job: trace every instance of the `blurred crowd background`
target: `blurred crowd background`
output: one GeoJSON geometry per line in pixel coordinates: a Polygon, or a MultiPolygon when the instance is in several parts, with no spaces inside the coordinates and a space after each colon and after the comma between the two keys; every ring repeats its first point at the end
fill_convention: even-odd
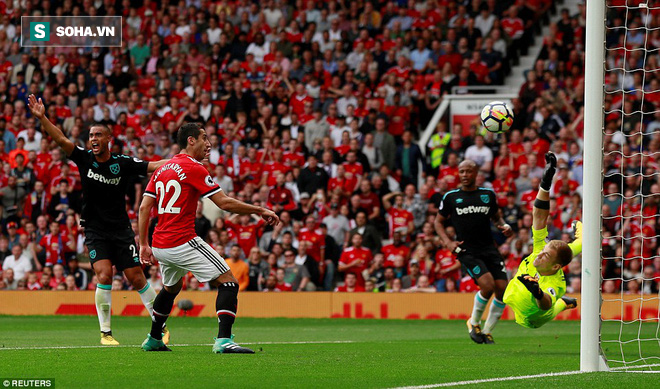
{"type": "MultiPolygon", "coordinates": [[[[78,171],[25,108],[29,93],[45,100],[48,116],[78,145],[86,147],[89,125],[102,122],[113,130],[112,151],[154,162],[180,152],[173,139],[183,122],[202,122],[214,147],[206,166],[218,184],[232,197],[274,209],[282,219],[280,226],[265,228],[259,220],[218,213],[212,205],[200,202],[195,223],[197,234],[208,241],[227,261],[244,291],[292,291],[469,292],[477,289],[451,253],[443,248],[432,226],[442,195],[458,186],[458,163],[469,158],[479,165],[478,185],[494,189],[504,217],[516,233],[509,239],[493,231],[508,272],[514,274],[521,259],[531,252],[531,210],[547,150],[556,153],[560,163],[551,201],[550,238],[571,240],[570,222],[581,218],[582,195],[585,8],[573,15],[551,0],[267,1],[34,1],[0,3],[0,198],[2,217],[0,289],[55,290],[94,290],[95,282],[79,221],[81,185],[78,171]],[[468,87],[504,85],[511,69],[536,41],[544,46],[522,85],[507,85],[520,91],[512,103],[515,119],[512,129],[503,135],[484,132],[477,119],[467,127],[441,120],[427,145],[417,142],[446,93],[471,93],[468,87]],[[20,15],[123,15],[123,45],[119,48],[21,48],[20,15]],[[549,24],[549,34],[540,35],[541,26],[549,24]],[[550,15],[560,15],[559,21],[550,23],[550,15]]],[[[660,13],[613,7],[608,10],[604,151],[603,256],[604,292],[657,293],[660,268],[657,243],[660,80],[657,75],[660,29],[642,30],[659,26],[660,13]]],[[[126,207],[134,225],[146,178],[130,185],[126,207]]],[[[580,292],[580,257],[565,269],[569,292],[580,292]]],[[[157,265],[144,270],[155,289],[161,286],[157,265]]],[[[205,290],[210,287],[187,276],[186,290],[205,290]]],[[[113,289],[129,288],[120,274],[114,278],[113,289]]]]}

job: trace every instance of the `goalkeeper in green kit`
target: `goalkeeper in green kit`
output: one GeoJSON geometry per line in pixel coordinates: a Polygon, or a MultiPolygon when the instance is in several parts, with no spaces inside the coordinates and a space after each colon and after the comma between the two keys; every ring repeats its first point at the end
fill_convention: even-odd
{"type": "Polygon", "coordinates": [[[582,226],[580,221],[575,223],[575,241],[569,244],[559,240],[545,241],[548,235],[547,226],[549,211],[549,192],[556,169],[557,161],[556,156],[550,152],[545,155],[546,165],[538,194],[534,203],[532,232],[533,236],[533,252],[521,262],[515,277],[509,282],[504,295],[504,302],[514,310],[516,323],[528,328],[538,328],[550,321],[565,309],[572,309],[577,307],[576,299],[564,296],[566,289],[566,281],[562,268],[570,263],[573,257],[579,254],[582,249],[582,226]]]}

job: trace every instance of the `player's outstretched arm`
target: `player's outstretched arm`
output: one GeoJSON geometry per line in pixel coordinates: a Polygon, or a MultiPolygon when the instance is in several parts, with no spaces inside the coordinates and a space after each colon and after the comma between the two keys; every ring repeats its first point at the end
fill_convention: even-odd
{"type": "Polygon", "coordinates": [[[149,162],[148,165],[147,172],[150,173],[154,172],[156,170],[170,161],[169,159],[164,159],[162,160],[149,162]]]}
{"type": "Polygon", "coordinates": [[[76,146],[65,136],[63,132],[48,119],[45,114],[45,107],[41,98],[37,99],[32,93],[28,98],[28,107],[33,115],[38,119],[39,119],[42,126],[48,134],[64,151],[69,157],[76,146]]]}
{"type": "Polygon", "coordinates": [[[550,204],[549,203],[550,197],[549,193],[556,170],[557,162],[556,156],[552,152],[548,152],[545,156],[546,164],[542,179],[540,185],[539,191],[536,198],[533,209],[533,230],[541,230],[545,228],[547,224],[547,220],[549,213],[550,204]]]}
{"type": "Polygon", "coordinates": [[[220,208],[226,211],[242,215],[251,214],[259,215],[268,225],[275,225],[279,224],[279,217],[271,210],[261,207],[248,204],[230,197],[225,194],[223,190],[217,192],[209,198],[220,208]]]}
{"type": "Polygon", "coordinates": [[[149,245],[148,236],[148,229],[150,218],[150,213],[156,201],[156,199],[150,196],[144,195],[139,210],[138,222],[140,254],[140,261],[144,264],[152,264],[154,261],[153,253],[149,245]]]}

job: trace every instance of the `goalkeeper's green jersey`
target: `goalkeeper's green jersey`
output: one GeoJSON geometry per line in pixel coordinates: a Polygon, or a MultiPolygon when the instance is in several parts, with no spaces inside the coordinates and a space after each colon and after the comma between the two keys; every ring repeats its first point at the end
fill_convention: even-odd
{"type": "Polygon", "coordinates": [[[532,229],[533,237],[533,252],[526,258],[521,263],[515,276],[509,283],[506,289],[504,297],[504,302],[511,307],[515,314],[515,319],[518,324],[528,328],[537,328],[551,320],[556,316],[554,306],[558,299],[562,297],[566,291],[566,280],[562,269],[553,275],[549,276],[543,276],[539,275],[533,263],[538,254],[542,251],[546,244],[545,240],[548,234],[546,227],[541,230],[536,230],[532,229]],[[543,310],[538,307],[536,300],[523,284],[516,278],[523,274],[528,274],[539,278],[539,285],[542,291],[548,294],[552,300],[552,307],[547,310],[543,310]]]}

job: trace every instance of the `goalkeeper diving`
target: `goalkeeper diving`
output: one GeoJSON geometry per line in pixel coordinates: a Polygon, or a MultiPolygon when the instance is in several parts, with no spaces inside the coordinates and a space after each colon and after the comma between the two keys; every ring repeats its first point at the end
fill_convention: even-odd
{"type": "Polygon", "coordinates": [[[582,226],[580,221],[574,224],[575,239],[571,244],[558,240],[545,241],[548,235],[547,226],[550,204],[549,192],[556,169],[557,161],[556,156],[550,152],[545,155],[546,164],[538,194],[534,203],[532,231],[533,237],[533,252],[522,261],[514,278],[509,282],[504,295],[504,302],[514,311],[516,322],[526,328],[538,328],[550,321],[563,311],[577,307],[576,299],[564,296],[566,289],[566,280],[562,268],[570,263],[573,257],[581,253],[582,247],[582,226]]]}

